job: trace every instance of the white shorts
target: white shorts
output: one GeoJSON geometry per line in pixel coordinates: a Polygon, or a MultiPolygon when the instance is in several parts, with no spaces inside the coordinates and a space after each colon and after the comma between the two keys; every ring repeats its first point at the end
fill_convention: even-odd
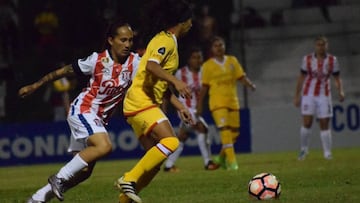
{"type": "Polygon", "coordinates": [[[80,151],[85,148],[87,147],[87,141],[88,137],[96,133],[100,133],[103,132],[107,133],[107,131],[104,126],[102,121],[96,114],[92,113],[86,113],[84,114],[79,114],[69,115],[67,119],[71,132],[71,137],[70,144],[68,150],[68,152],[80,151]]]}
{"type": "MultiPolygon", "coordinates": [[[[204,119],[203,117],[199,116],[197,116],[195,115],[196,111],[195,109],[188,109],[191,115],[194,120],[194,122],[195,124],[199,122],[203,124],[204,125],[206,129],[208,129],[208,125],[204,119]]],[[[190,131],[193,130],[193,126],[185,123],[181,120],[179,125],[180,128],[184,128],[186,131],[190,131]]],[[[180,114],[179,117],[181,119],[180,114]]]]}
{"type": "Polygon", "coordinates": [[[302,96],[301,105],[301,111],[302,115],[316,115],[317,118],[328,118],[332,117],[333,113],[331,98],[332,97],[326,96],[302,96]]]}

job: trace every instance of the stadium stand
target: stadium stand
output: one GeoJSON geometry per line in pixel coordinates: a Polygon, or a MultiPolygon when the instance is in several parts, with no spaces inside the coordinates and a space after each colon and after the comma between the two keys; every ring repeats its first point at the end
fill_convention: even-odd
{"type": "Polygon", "coordinates": [[[292,105],[293,96],[302,56],[312,51],[314,38],[319,35],[326,35],[329,39],[329,52],[339,57],[343,77],[345,90],[348,98],[356,98],[360,97],[360,92],[358,89],[360,82],[356,77],[360,72],[357,67],[360,62],[360,23],[360,1],[352,0],[342,0],[339,5],[328,6],[331,22],[326,21],[319,8],[315,7],[303,8],[291,8],[291,0],[272,1],[262,0],[244,0],[244,7],[250,6],[258,10],[265,20],[269,21],[273,11],[282,9],[284,22],[283,26],[274,26],[268,25],[262,28],[247,29],[245,32],[245,60],[241,56],[241,42],[239,29],[234,29],[231,34],[231,42],[230,52],[238,56],[241,61],[245,62],[246,71],[258,86],[256,94],[249,94],[249,103],[252,107],[260,105],[292,105]]]}

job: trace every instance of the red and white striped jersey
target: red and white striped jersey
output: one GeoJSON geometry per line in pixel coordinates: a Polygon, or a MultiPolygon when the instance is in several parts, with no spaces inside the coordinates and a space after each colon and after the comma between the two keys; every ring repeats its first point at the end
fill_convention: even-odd
{"type": "Polygon", "coordinates": [[[192,91],[192,95],[191,99],[187,99],[182,97],[179,97],[179,100],[187,107],[194,110],[196,109],[196,105],[198,101],[199,97],[200,90],[201,86],[201,71],[197,72],[192,72],[189,68],[188,66],[184,66],[176,72],[175,76],[180,80],[181,80],[186,83],[190,87],[192,91]]]}
{"type": "Polygon", "coordinates": [[[77,60],[76,62],[72,64],[75,72],[79,74],[87,75],[91,75],[88,85],[72,102],[70,111],[71,115],[93,112],[106,123],[117,105],[122,101],[127,89],[128,89],[136,72],[140,59],[139,55],[131,52],[124,64],[116,64],[107,50],[103,52],[99,53],[95,52],[86,58],[77,60]]]}
{"type": "Polygon", "coordinates": [[[302,89],[302,95],[307,96],[320,96],[318,95],[331,96],[330,87],[331,87],[330,82],[330,76],[336,74],[340,73],[338,61],[336,57],[330,54],[326,54],[326,58],[322,59],[317,59],[314,53],[304,56],[301,67],[301,72],[306,74],[302,89]]]}

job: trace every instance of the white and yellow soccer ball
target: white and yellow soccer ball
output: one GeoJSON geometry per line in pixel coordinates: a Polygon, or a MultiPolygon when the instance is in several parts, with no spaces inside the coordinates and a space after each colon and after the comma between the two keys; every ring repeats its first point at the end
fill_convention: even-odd
{"type": "Polygon", "coordinates": [[[270,173],[262,173],[255,175],[249,182],[248,187],[248,191],[251,197],[253,197],[259,200],[267,200],[271,199],[280,198],[279,197],[281,193],[281,185],[277,177],[270,173]]]}

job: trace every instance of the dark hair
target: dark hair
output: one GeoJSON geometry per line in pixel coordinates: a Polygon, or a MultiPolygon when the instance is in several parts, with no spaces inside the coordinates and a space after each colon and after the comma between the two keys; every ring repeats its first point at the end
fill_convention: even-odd
{"type": "Polygon", "coordinates": [[[142,30],[140,31],[146,43],[156,34],[161,31],[165,30],[174,26],[189,19],[193,16],[192,10],[189,4],[184,0],[152,0],[144,5],[141,18],[142,18],[142,27],[141,25],[142,30]]]}
{"type": "Polygon", "coordinates": [[[202,49],[200,47],[196,46],[189,46],[191,47],[187,47],[189,48],[187,49],[185,57],[186,57],[186,60],[190,60],[189,59],[193,53],[198,52],[202,52],[202,49]]]}
{"type": "Polygon", "coordinates": [[[223,37],[217,36],[215,36],[211,38],[210,41],[210,48],[212,46],[214,42],[219,41],[223,41],[221,42],[225,43],[225,41],[223,37]]]}
{"type": "Polygon", "coordinates": [[[110,49],[111,47],[111,46],[108,42],[108,38],[111,37],[113,38],[118,34],[117,29],[120,27],[127,26],[131,27],[128,22],[123,19],[118,19],[109,24],[109,25],[105,34],[105,38],[104,49],[110,49]]]}

